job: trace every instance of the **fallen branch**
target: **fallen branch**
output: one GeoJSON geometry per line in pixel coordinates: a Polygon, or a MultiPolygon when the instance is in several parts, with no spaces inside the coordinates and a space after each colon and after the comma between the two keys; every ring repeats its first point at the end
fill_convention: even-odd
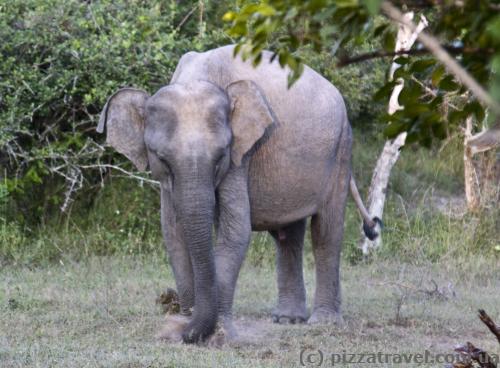
{"type": "MultiPolygon", "coordinates": [[[[473,363],[476,362],[480,368],[497,368],[496,360],[498,360],[498,355],[494,360],[485,350],[478,348],[468,341],[466,344],[459,346],[454,349],[456,352],[460,353],[464,360],[450,365],[446,365],[446,368],[473,368],[478,366],[473,363]]],[[[496,337],[500,345],[500,326],[496,325],[495,323],[484,310],[480,309],[479,314],[480,319],[496,337]]]]}
{"type": "Polygon", "coordinates": [[[496,323],[489,316],[484,310],[481,309],[477,312],[479,313],[479,317],[481,320],[496,337],[500,345],[500,325],[496,325],[496,323]]]}
{"type": "Polygon", "coordinates": [[[469,367],[475,367],[470,363],[474,362],[478,363],[481,368],[497,368],[497,367],[493,360],[486,351],[476,347],[471,343],[467,342],[466,344],[458,347],[454,349],[454,350],[462,355],[466,358],[466,366],[462,363],[456,363],[452,366],[456,368],[469,367]]]}

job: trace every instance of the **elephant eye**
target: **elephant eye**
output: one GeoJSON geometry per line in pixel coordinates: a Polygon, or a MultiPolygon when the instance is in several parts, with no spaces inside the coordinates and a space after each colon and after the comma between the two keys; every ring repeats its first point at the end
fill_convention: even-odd
{"type": "Polygon", "coordinates": [[[220,173],[221,168],[223,164],[225,156],[226,155],[222,154],[217,161],[215,167],[215,171],[217,177],[220,173]]]}

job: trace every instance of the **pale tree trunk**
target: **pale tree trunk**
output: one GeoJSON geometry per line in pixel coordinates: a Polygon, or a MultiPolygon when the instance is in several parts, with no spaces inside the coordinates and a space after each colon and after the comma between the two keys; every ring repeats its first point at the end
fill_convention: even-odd
{"type": "Polygon", "coordinates": [[[466,121],[464,144],[464,180],[465,192],[466,200],[469,211],[473,212],[477,212],[480,207],[480,190],[479,181],[475,167],[473,161],[473,156],[471,148],[467,144],[468,140],[472,137],[472,118],[473,117],[469,116],[466,121]]]}
{"type": "Polygon", "coordinates": [[[491,128],[475,135],[472,134],[473,125],[471,116],[466,119],[464,146],[464,173],[465,193],[468,210],[471,212],[477,212],[490,205],[496,206],[500,192],[500,174],[494,148],[500,146],[500,122],[491,128]],[[481,155],[477,164],[474,159],[474,155],[480,153],[481,155]]]}
{"type": "MultiPolygon", "coordinates": [[[[400,149],[404,144],[406,139],[406,132],[400,134],[393,140],[387,141],[379,158],[373,173],[371,184],[369,190],[368,200],[369,212],[372,217],[377,217],[382,220],[386,194],[386,192],[392,168],[399,157],[400,149]]],[[[397,36],[395,51],[398,52],[410,49],[416,40],[419,33],[428,25],[426,17],[422,16],[420,21],[414,30],[404,24],[400,24],[397,36]]],[[[390,98],[388,109],[388,113],[392,114],[398,110],[402,109],[398,102],[399,95],[404,86],[404,81],[399,78],[390,98]]],[[[370,249],[379,247],[382,243],[380,231],[378,231],[379,235],[372,241],[365,237],[362,243],[361,247],[364,254],[369,253],[370,249]]],[[[389,78],[392,79],[395,71],[399,68],[399,64],[393,62],[390,71],[389,78]]],[[[413,19],[413,12],[408,12],[403,16],[410,21],[413,19]]]]}

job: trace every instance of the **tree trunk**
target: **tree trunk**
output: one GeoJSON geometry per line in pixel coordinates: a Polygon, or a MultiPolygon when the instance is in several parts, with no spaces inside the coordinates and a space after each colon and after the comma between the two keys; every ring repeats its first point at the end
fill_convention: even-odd
{"type": "MultiPolygon", "coordinates": [[[[378,160],[373,174],[368,197],[369,212],[372,217],[377,217],[382,219],[386,195],[387,188],[392,168],[399,157],[400,149],[404,144],[406,139],[407,133],[405,132],[400,134],[393,140],[387,141],[378,160]]],[[[414,32],[406,25],[400,24],[397,36],[395,51],[409,50],[417,38],[418,34],[428,25],[427,20],[423,15],[414,32]]],[[[398,102],[399,95],[404,86],[404,81],[400,78],[394,89],[389,102],[388,113],[392,114],[398,110],[402,109],[398,102]]],[[[361,247],[364,254],[369,253],[370,249],[379,247],[382,243],[381,233],[379,236],[372,241],[364,236],[361,247]]],[[[392,79],[395,71],[399,68],[399,64],[393,62],[390,72],[389,78],[392,79]]],[[[413,12],[409,12],[404,15],[409,21],[413,19],[413,12]]]]}
{"type": "Polygon", "coordinates": [[[474,213],[478,212],[483,208],[488,207],[491,203],[494,207],[498,202],[500,187],[499,182],[500,176],[497,159],[494,148],[500,146],[500,123],[487,130],[472,136],[473,123],[472,125],[472,117],[468,117],[466,121],[464,144],[464,173],[465,193],[468,210],[474,213]],[[474,156],[479,153],[479,158],[475,161],[474,156]]]}

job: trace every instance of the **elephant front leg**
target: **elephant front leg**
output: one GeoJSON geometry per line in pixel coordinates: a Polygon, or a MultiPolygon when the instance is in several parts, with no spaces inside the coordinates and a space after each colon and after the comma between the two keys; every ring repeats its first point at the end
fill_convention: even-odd
{"type": "Polygon", "coordinates": [[[250,241],[251,233],[250,207],[247,189],[246,173],[243,168],[237,172],[229,173],[219,187],[218,192],[218,203],[219,215],[217,223],[217,240],[215,250],[215,255],[218,290],[218,307],[219,317],[225,338],[233,339],[237,334],[232,324],[232,306],[237,279],[250,241]]]}
{"type": "Polygon", "coordinates": [[[166,249],[173,272],[175,280],[182,315],[189,316],[194,305],[194,279],[191,261],[187,247],[183,243],[177,230],[175,213],[171,201],[170,192],[162,188],[161,195],[161,222],[163,235],[166,249]]]}

